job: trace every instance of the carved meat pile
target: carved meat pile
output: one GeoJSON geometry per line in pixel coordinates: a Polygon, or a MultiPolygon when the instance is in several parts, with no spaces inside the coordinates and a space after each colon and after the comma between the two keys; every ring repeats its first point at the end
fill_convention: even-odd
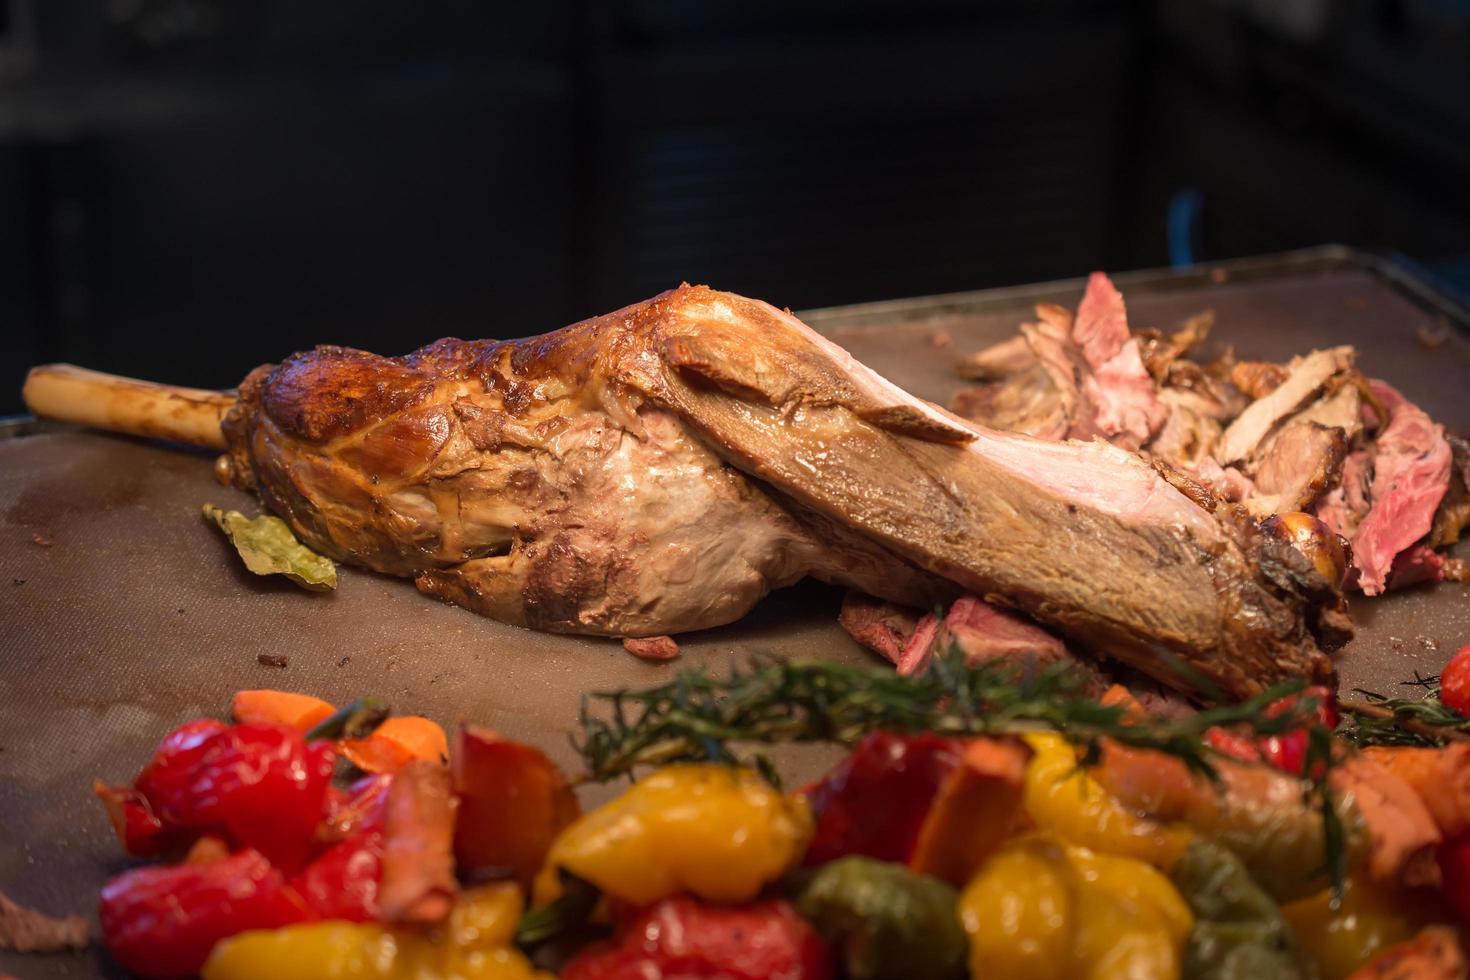
{"type": "Polygon", "coordinates": [[[1344,346],[1312,351],[1283,364],[1238,361],[1228,352],[1206,362],[1189,358],[1207,336],[1213,318],[1204,313],[1171,332],[1129,329],[1123,299],[1105,275],[1093,274],[1077,312],[1043,304],[1017,337],[964,359],[959,372],[982,383],[958,393],[954,410],[979,424],[1049,439],[1099,439],[1140,452],[1189,487],[1207,508],[1236,503],[1254,520],[1298,512],[1313,514],[1351,546],[1347,585],[1370,595],[1409,585],[1470,577],[1464,564],[1441,553],[1456,542],[1470,518],[1470,445],[1451,435],[1387,383],[1366,377],[1358,368],[1354,348],[1344,346]]]}

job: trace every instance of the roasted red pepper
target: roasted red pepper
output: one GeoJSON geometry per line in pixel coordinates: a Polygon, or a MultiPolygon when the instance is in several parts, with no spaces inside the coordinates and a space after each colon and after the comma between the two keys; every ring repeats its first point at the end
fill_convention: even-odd
{"type": "Polygon", "coordinates": [[[339,919],[356,922],[376,921],[379,917],[378,893],[381,871],[383,836],[381,831],[375,830],[356,835],[333,846],[309,864],[291,883],[314,914],[322,919],[339,919]]]}
{"type": "Polygon", "coordinates": [[[323,919],[340,919],[357,922],[376,921],[379,917],[378,893],[384,837],[383,832],[384,804],[392,776],[370,776],[360,781],[340,800],[323,826],[333,835],[345,835],[312,861],[291,883],[315,915],[323,919]]]}
{"type": "MultiPolygon", "coordinates": [[[[1215,728],[1206,733],[1207,741],[1218,751],[1242,761],[1267,763],[1280,770],[1298,776],[1304,775],[1309,733],[1304,729],[1292,730],[1276,735],[1253,738],[1236,732],[1215,728]]],[[[1326,687],[1314,686],[1297,695],[1293,695],[1275,702],[1266,709],[1266,715],[1274,716],[1291,709],[1303,696],[1316,699],[1317,722],[1330,729],[1336,727],[1340,720],[1333,692],[1326,687]]]]}
{"type": "Polygon", "coordinates": [[[563,980],[648,980],[652,978],[722,978],[726,980],[823,980],[832,976],[830,956],[812,927],[785,901],[772,901],[740,906],[707,905],[691,898],[677,897],[656,904],[623,920],[613,942],[590,948],[571,961],[561,973],[563,980]]]}
{"type": "Polygon", "coordinates": [[[255,847],[277,866],[291,871],[303,864],[313,845],[313,836],[325,810],[335,756],[331,742],[308,743],[298,730],[265,722],[230,726],[211,721],[194,721],[169,734],[130,790],[100,786],[97,792],[107,806],[126,850],[137,855],[155,854],[171,844],[186,844],[206,833],[222,836],[238,847],[255,847]]]}
{"type": "Polygon", "coordinates": [[[1439,675],[1439,697],[1442,703],[1461,715],[1470,716],[1470,643],[1458,650],[1450,659],[1439,675]]]}
{"type": "Polygon", "coordinates": [[[1470,927],[1470,833],[1440,844],[1437,854],[1441,876],[1441,890],[1447,902],[1454,911],[1458,920],[1463,926],[1470,927]]]}
{"type": "Polygon", "coordinates": [[[816,819],[816,832],[805,858],[806,865],[819,865],[851,854],[902,863],[908,861],[941,784],[963,761],[966,742],[925,733],[909,736],[880,732],[865,737],[848,756],[818,782],[804,788],[816,819]]]}
{"type": "Polygon", "coordinates": [[[145,867],[126,872],[108,882],[102,889],[99,910],[103,939],[113,958],[124,968],[146,978],[183,978],[197,974],[217,940],[251,929],[278,927],[311,919],[300,897],[286,885],[283,877],[259,851],[244,850],[216,863],[145,867]]]}
{"type": "Polygon", "coordinates": [[[183,832],[175,823],[167,826],[147,796],[150,791],[162,801],[179,792],[177,784],[188,778],[209,740],[228,726],[214,720],[200,719],[182,725],[165,737],[132,787],[111,786],[100,781],[94,782],[94,793],[106,807],[119,840],[127,853],[136,856],[154,856],[173,844],[188,844],[195,835],[183,832]]]}

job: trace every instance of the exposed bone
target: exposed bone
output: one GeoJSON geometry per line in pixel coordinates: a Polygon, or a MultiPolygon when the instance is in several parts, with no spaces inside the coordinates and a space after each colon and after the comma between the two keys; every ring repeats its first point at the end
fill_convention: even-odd
{"type": "Polygon", "coordinates": [[[219,424],[236,400],[234,394],[159,384],[93,371],[68,364],[39,365],[29,372],[22,393],[28,409],[38,417],[140,436],[166,439],[212,449],[223,449],[227,446],[219,424]]]}

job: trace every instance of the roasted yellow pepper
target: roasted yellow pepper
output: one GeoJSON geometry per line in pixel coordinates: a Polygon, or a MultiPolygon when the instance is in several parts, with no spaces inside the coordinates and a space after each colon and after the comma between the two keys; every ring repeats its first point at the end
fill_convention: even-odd
{"type": "Polygon", "coordinates": [[[206,980],[358,980],[551,980],[551,975],[534,969],[523,955],[510,946],[523,905],[519,888],[513,881],[468,890],[461,895],[444,927],[434,935],[392,929],[383,925],[332,921],[241,933],[216,945],[201,974],[206,980]]]}
{"type": "Polygon", "coordinates": [[[1136,859],[1096,853],[1043,833],[1019,837],[990,859],[960,897],[960,917],[970,941],[970,976],[1038,980],[1072,980],[1078,978],[1136,978],[1143,980],[1173,980],[1180,975],[1180,953],[1194,921],[1189,908],[1169,880],[1149,864],[1136,859]]]}
{"type": "Polygon", "coordinates": [[[717,764],[692,764],[666,767],[641,780],[619,798],[579,818],[555,840],[534,888],[538,905],[556,898],[561,890],[557,873],[560,868],[596,885],[604,894],[642,906],[683,891],[718,903],[747,901],[801,859],[813,831],[812,816],[804,798],[785,796],[751,770],[717,764]]]}
{"type": "Polygon", "coordinates": [[[1192,836],[1184,825],[1166,825],[1137,814],[1109,794],[1100,784],[1079,767],[1075,747],[1055,733],[1038,733],[1025,736],[1034,753],[1026,774],[1025,809],[1037,828],[1072,843],[1103,853],[1135,858],[1167,870],[1183,853],[1192,836]]]}
{"type": "Polygon", "coordinates": [[[1343,980],[1390,946],[1411,939],[1433,916],[1432,904],[1421,896],[1349,878],[1341,904],[1333,909],[1331,889],[1283,906],[1281,911],[1300,944],[1315,962],[1322,980],[1343,980]]]}

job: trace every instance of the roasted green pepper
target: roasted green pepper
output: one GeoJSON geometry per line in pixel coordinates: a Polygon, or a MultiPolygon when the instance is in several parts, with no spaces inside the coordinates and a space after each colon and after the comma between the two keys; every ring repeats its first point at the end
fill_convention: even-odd
{"type": "Polygon", "coordinates": [[[1263,889],[1252,880],[1243,863],[1229,849],[1202,839],[1194,840],[1171,870],[1172,880],[1197,917],[1187,940],[1183,956],[1183,975],[1194,980],[1302,980],[1305,975],[1298,946],[1277,905],[1263,889]]]}
{"type": "Polygon", "coordinates": [[[945,980],[965,977],[967,939],[956,912],[957,894],[949,885],[933,877],[916,874],[898,865],[855,855],[826,864],[811,877],[799,895],[798,908],[845,965],[845,975],[853,980],[945,980]]]}

